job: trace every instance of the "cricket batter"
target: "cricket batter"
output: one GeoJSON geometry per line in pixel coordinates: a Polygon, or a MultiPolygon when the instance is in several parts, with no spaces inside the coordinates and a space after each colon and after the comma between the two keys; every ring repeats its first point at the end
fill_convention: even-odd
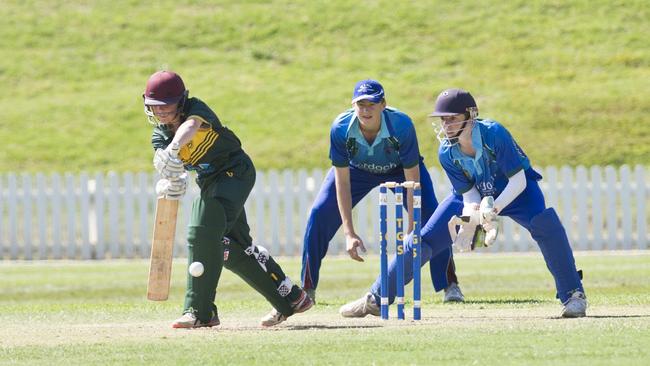
{"type": "MultiPolygon", "coordinates": [[[[422,222],[431,216],[438,204],[433,188],[432,182],[419,151],[415,128],[410,118],[404,113],[387,105],[382,85],[374,80],[362,80],[355,85],[352,98],[352,108],[338,115],[332,124],[330,136],[330,157],[333,167],[328,173],[312,208],[307,224],[304,240],[302,264],[302,285],[314,300],[321,263],[327,252],[329,243],[341,225],[345,234],[346,250],[353,260],[364,261],[357,250],[366,251],[362,240],[355,231],[352,218],[352,208],[374,188],[384,182],[391,181],[399,182],[410,181],[420,182],[422,187],[422,222]]],[[[438,291],[445,289],[445,300],[450,301],[463,301],[463,296],[457,284],[450,250],[445,250],[433,259],[430,264],[434,288],[438,291]]],[[[412,190],[405,202],[412,218],[412,190]]],[[[392,282],[394,287],[395,279],[393,275],[392,282]]]]}
{"type": "MultiPolygon", "coordinates": [[[[447,251],[452,242],[448,223],[453,216],[464,216],[469,219],[461,224],[453,244],[463,250],[471,250],[475,232],[482,227],[487,233],[495,229],[497,215],[509,217],[527,229],[539,247],[556,286],[556,296],[563,305],[561,317],[582,317],[586,315],[587,301],[581,281],[581,274],[577,271],[572,251],[564,228],[554,209],[546,207],[543,194],[538,184],[542,177],[531,166],[529,159],[504,126],[494,120],[477,118],[478,112],[477,104],[470,93],[461,89],[447,89],[438,96],[432,116],[441,118],[439,136],[441,143],[439,149],[439,160],[453,186],[453,192],[439,206],[421,231],[423,249],[426,245],[432,255],[447,251]],[[484,197],[494,197],[493,208],[481,212],[479,204],[484,197]]],[[[362,316],[379,313],[378,279],[372,289],[365,297],[344,306],[341,310],[352,316],[362,316]]],[[[408,243],[406,253],[412,249],[408,243]]],[[[405,259],[412,257],[405,253],[405,259]]]]}
{"type": "Polygon", "coordinates": [[[162,178],[157,185],[157,194],[168,199],[180,199],[186,191],[186,170],[197,171],[197,183],[201,190],[200,195],[194,201],[188,227],[188,263],[201,262],[205,269],[202,275],[195,277],[188,274],[183,315],[171,324],[175,328],[213,327],[220,324],[215,303],[216,290],[223,266],[234,272],[261,294],[271,303],[274,309],[260,321],[262,326],[271,326],[281,323],[293,314],[307,311],[314,304],[307,294],[287,277],[265,248],[253,244],[244,209],[244,204],[255,182],[256,172],[252,161],[242,148],[239,140],[235,134],[221,123],[216,114],[200,99],[190,96],[180,76],[172,71],[158,71],[148,79],[143,97],[145,114],[153,125],[152,144],[155,151],[154,166],[162,178]]]}

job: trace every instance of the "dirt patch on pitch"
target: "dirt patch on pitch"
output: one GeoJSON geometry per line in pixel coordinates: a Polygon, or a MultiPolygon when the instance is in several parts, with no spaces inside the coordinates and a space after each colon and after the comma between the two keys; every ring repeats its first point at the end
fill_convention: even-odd
{"type": "Polygon", "coordinates": [[[0,344],[3,348],[31,346],[53,346],[71,344],[90,344],[134,342],[148,342],[164,339],[174,339],[184,337],[218,337],[222,334],[256,332],[337,331],[342,331],[358,329],[377,330],[394,327],[413,327],[413,329],[435,329],[440,327],[472,330],[493,329],[533,328],[537,329],[568,328],[582,325],[591,326],[595,323],[609,324],[611,322],[629,321],[643,327],[650,327],[650,307],[595,307],[589,309],[587,318],[574,320],[562,320],[559,316],[559,306],[547,306],[517,309],[507,308],[470,308],[449,306],[435,309],[425,309],[422,320],[418,322],[408,319],[411,311],[407,311],[407,320],[401,321],[394,318],[386,321],[373,317],[346,320],[330,309],[315,309],[305,314],[296,315],[280,325],[272,328],[263,328],[258,325],[259,317],[233,317],[223,320],[219,327],[194,329],[171,329],[169,321],[104,323],[96,324],[50,324],[46,322],[13,324],[4,321],[0,344]]]}

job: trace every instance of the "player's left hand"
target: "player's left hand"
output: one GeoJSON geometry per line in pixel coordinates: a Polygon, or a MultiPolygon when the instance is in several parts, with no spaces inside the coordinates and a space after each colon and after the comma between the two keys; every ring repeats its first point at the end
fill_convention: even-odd
{"type": "Polygon", "coordinates": [[[185,172],[185,170],[182,161],[178,157],[173,155],[174,150],[168,149],[157,149],[154,155],[153,163],[156,170],[157,170],[161,177],[166,178],[176,178],[185,172]]]}
{"type": "Polygon", "coordinates": [[[482,199],[479,209],[480,215],[480,224],[486,233],[485,240],[485,246],[491,246],[495,242],[498,232],[498,221],[497,223],[498,208],[494,206],[494,200],[492,196],[487,196],[482,199]]]}
{"type": "Polygon", "coordinates": [[[472,250],[472,244],[476,230],[480,224],[480,218],[479,205],[474,203],[464,206],[461,217],[455,216],[452,217],[449,223],[449,230],[453,242],[452,245],[456,246],[460,252],[472,250]],[[457,225],[461,226],[460,227],[457,234],[455,231],[457,225]]]}

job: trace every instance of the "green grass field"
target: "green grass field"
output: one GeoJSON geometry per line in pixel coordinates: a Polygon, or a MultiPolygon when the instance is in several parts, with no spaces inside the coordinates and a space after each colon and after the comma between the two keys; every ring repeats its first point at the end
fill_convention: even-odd
{"type": "MultiPolygon", "coordinates": [[[[327,258],[323,268],[317,306],[306,313],[297,315],[275,328],[262,330],[256,323],[270,309],[264,300],[230,272],[224,272],[218,291],[218,303],[222,325],[216,328],[193,330],[172,330],[169,323],[181,312],[185,265],[181,260],[175,263],[171,296],[168,302],[153,303],[145,300],[148,263],[143,261],[55,262],[0,262],[0,365],[106,365],[110,364],[261,365],[345,364],[350,365],[394,364],[569,365],[640,365],[650,363],[650,252],[576,253],[577,266],[583,269],[590,306],[587,319],[558,319],[560,307],[553,297],[553,286],[540,255],[457,255],[460,278],[467,302],[461,305],[442,304],[440,296],[430,290],[428,271],[423,271],[423,321],[382,321],[375,318],[343,319],[336,313],[340,305],[362,295],[375,276],[378,258],[372,257],[360,264],[345,258],[327,258]]],[[[299,279],[299,261],[294,258],[279,258],[288,274],[299,279]]]]}
{"type": "Polygon", "coordinates": [[[171,68],[182,74],[191,93],[207,101],[227,125],[237,132],[259,169],[328,167],[329,126],[334,117],[348,106],[353,85],[358,80],[370,77],[379,79],[386,87],[388,103],[409,113],[415,121],[422,152],[429,166],[439,166],[435,152],[438,144],[426,115],[432,110],[435,97],[444,87],[459,86],[474,92],[483,115],[505,123],[536,165],[596,165],[647,164],[650,153],[650,129],[645,121],[650,110],[650,49],[647,42],[649,11],[645,0],[553,0],[367,1],[360,3],[341,0],[322,1],[252,0],[195,1],[163,0],[154,3],[129,0],[50,1],[42,0],[4,0],[0,12],[0,85],[0,171],[116,171],[151,170],[150,129],[142,112],[141,96],[148,76],[160,68],[171,68]]]}

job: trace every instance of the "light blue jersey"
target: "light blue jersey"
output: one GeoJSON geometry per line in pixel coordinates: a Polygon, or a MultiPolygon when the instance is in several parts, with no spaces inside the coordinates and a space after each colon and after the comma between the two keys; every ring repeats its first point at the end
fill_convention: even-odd
{"type": "MultiPolygon", "coordinates": [[[[523,169],[526,176],[526,185],[523,191],[511,202],[499,212],[499,216],[509,217],[528,231],[540,248],[548,269],[554,277],[557,296],[564,305],[576,290],[585,293],[581,281],[581,274],[577,271],[572,251],[564,228],[554,208],[546,208],[544,196],[537,181],[542,178],[531,166],[528,158],[512,137],[506,128],[494,120],[477,120],[472,129],[472,145],[475,151],[474,158],[461,152],[459,144],[452,145],[444,144],[439,147],[439,160],[451,182],[454,190],[439,206],[421,230],[422,248],[429,247],[432,255],[448,249],[452,242],[448,225],[450,218],[462,215],[465,204],[462,194],[476,187],[482,197],[488,196],[499,197],[511,177],[523,169]]],[[[411,247],[410,244],[405,247],[405,258],[411,247]]]]}
{"type": "Polygon", "coordinates": [[[523,169],[528,179],[538,180],[542,177],[530,167],[529,159],[518,145],[504,126],[493,120],[485,120],[477,119],[472,131],[472,145],[476,152],[474,157],[466,156],[460,149],[460,145],[441,145],[439,151],[440,162],[448,176],[456,193],[463,194],[475,186],[483,197],[488,196],[498,197],[508,183],[508,179],[518,172],[523,169]]]}
{"type": "Polygon", "coordinates": [[[389,174],[401,169],[410,168],[418,165],[420,157],[415,128],[410,118],[404,113],[388,106],[381,114],[381,128],[375,140],[370,145],[363,136],[359,127],[360,123],[352,108],[338,116],[333,122],[330,135],[330,158],[334,167],[346,167],[351,166],[373,174],[389,174]]]}

